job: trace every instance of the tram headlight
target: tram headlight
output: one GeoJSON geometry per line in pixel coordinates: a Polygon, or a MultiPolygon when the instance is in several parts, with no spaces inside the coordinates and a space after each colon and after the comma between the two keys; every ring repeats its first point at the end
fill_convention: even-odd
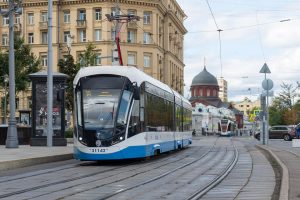
{"type": "Polygon", "coordinates": [[[123,137],[122,136],[118,139],[123,140],[123,137]]]}
{"type": "Polygon", "coordinates": [[[101,141],[100,140],[96,140],[96,146],[99,147],[101,146],[101,141]]]}
{"type": "Polygon", "coordinates": [[[79,137],[79,141],[82,141],[83,138],[81,137],[79,137]]]}

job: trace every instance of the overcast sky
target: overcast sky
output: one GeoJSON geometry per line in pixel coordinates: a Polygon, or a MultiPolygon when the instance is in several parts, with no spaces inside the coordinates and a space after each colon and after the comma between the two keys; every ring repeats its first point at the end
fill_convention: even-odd
{"type": "Polygon", "coordinates": [[[180,5],[188,17],[185,21],[185,26],[189,32],[185,36],[184,58],[185,68],[185,96],[189,96],[189,90],[193,77],[203,70],[205,56],[207,70],[215,76],[220,78],[222,70],[222,75],[228,82],[228,93],[229,101],[240,101],[247,97],[254,100],[262,90],[261,84],[264,78],[264,74],[259,73],[265,61],[271,70],[271,74],[267,74],[267,78],[273,79],[275,95],[280,91],[280,86],[283,82],[297,85],[296,81],[300,81],[300,0],[208,0],[216,21],[218,27],[223,30],[221,33],[221,41],[222,69],[221,71],[219,34],[206,0],[176,0],[180,5]]]}

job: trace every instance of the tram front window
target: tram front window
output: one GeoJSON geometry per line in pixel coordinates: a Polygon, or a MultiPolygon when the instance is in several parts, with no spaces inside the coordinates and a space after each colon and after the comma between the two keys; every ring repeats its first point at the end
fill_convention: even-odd
{"type": "Polygon", "coordinates": [[[86,128],[113,128],[114,124],[114,120],[116,117],[116,112],[117,110],[120,93],[120,89],[88,89],[83,90],[83,102],[84,110],[83,108],[84,116],[84,123],[86,128]]]}

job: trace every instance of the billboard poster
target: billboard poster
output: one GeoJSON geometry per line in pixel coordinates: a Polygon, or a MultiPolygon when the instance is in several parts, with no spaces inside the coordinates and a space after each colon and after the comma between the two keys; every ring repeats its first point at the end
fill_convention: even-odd
{"type": "MultiPolygon", "coordinates": [[[[36,127],[35,136],[38,137],[43,136],[47,137],[47,114],[48,116],[47,107],[47,86],[45,82],[41,83],[36,83],[36,102],[34,112],[35,112],[36,120],[35,118],[36,127]]],[[[52,114],[53,120],[53,136],[61,136],[61,102],[57,100],[57,94],[60,88],[60,84],[58,83],[54,83],[53,88],[53,110],[52,114]]]]}

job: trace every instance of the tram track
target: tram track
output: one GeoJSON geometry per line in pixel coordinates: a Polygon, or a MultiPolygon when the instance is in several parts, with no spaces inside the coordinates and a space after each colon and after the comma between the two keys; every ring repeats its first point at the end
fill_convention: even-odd
{"type": "Polygon", "coordinates": [[[155,182],[142,188],[142,184],[126,188],[126,190],[118,191],[114,194],[111,194],[104,197],[98,198],[99,200],[106,199],[134,199],[197,199],[224,179],[236,164],[238,157],[238,152],[237,148],[232,149],[227,147],[225,151],[220,153],[220,151],[212,150],[210,151],[215,151],[219,155],[214,154],[211,158],[212,160],[211,162],[207,161],[195,165],[197,161],[186,167],[190,167],[182,172],[184,173],[176,172],[176,176],[172,176],[162,181],[161,179],[159,183],[155,182]],[[226,163],[226,166],[218,176],[211,181],[199,187],[201,189],[192,189],[196,185],[204,181],[218,172],[222,162],[226,163]],[[131,195],[127,193],[122,195],[121,194],[129,190],[133,190],[131,195]],[[190,177],[193,177],[186,182],[181,180],[186,180],[190,177]],[[203,167],[200,169],[196,167],[202,166],[203,167]],[[192,169],[199,169],[198,172],[192,169]],[[165,183],[167,187],[162,187],[165,183]],[[151,194],[155,190],[155,195],[151,194]],[[185,197],[191,194],[188,198],[185,197]],[[183,193],[186,196],[182,196],[183,193]]]}
{"type": "MultiPolygon", "coordinates": [[[[102,170],[76,177],[53,182],[24,189],[0,195],[0,198],[4,198],[9,197],[16,195],[18,195],[32,191],[41,189],[53,186],[60,184],[64,184],[89,178],[89,177],[93,177],[97,175],[115,171],[118,173],[102,177],[102,179],[106,179],[111,177],[112,176],[117,176],[125,172],[120,169],[130,166],[131,165],[123,165],[125,166],[109,168],[104,170],[102,170]],[[117,172],[120,170],[121,172],[117,172]]],[[[182,154],[176,155],[179,157],[169,157],[157,158],[154,160],[158,160],[166,162],[167,163],[160,163],[160,167],[163,167],[164,165],[168,165],[178,161],[179,160],[184,159],[188,157],[184,151],[179,151],[184,153],[182,154]],[[168,160],[172,160],[170,161],[168,163],[168,160]]],[[[8,182],[17,181],[26,179],[31,178],[35,176],[47,174],[47,172],[42,172],[44,173],[38,173],[31,176],[25,176],[2,181],[1,183],[4,184],[8,182]]],[[[50,174],[51,173],[56,173],[54,172],[80,167],[82,166],[71,166],[73,167],[68,167],[57,170],[51,170],[50,174]]],[[[153,167],[158,164],[155,162],[146,162],[146,165],[142,166],[144,167],[153,168],[150,166],[154,165],[153,167]]],[[[62,190],[66,190],[83,184],[85,183],[80,183],[82,184],[77,184],[66,188],[62,188],[62,190]]],[[[141,168],[141,166],[137,166],[137,167],[126,171],[126,172],[135,171],[140,168],[141,168]]],[[[195,151],[199,151],[199,149],[195,149],[195,151]]],[[[40,196],[47,195],[48,194],[44,194],[40,196]]],[[[32,197],[34,198],[38,197],[37,195],[36,197],[32,197]]],[[[142,172],[140,173],[144,173],[146,172],[142,172]]],[[[99,179],[96,180],[99,181],[99,179]]]]}
{"type": "Polygon", "coordinates": [[[130,187],[125,188],[117,191],[114,193],[112,193],[103,197],[99,198],[96,199],[99,200],[103,200],[108,199],[114,196],[130,190],[137,188],[142,186],[153,182],[164,177],[173,173],[177,171],[193,164],[204,158],[211,150],[209,150],[206,154],[202,156],[197,160],[192,161],[178,167],[172,170],[160,175],[148,180],[141,183],[138,183],[130,187]]]}
{"type": "Polygon", "coordinates": [[[228,165],[220,174],[207,184],[198,190],[187,198],[184,200],[197,200],[199,199],[210,190],[217,185],[229,174],[236,164],[238,160],[238,154],[239,154],[237,149],[234,145],[234,155],[231,161],[228,165]]]}

